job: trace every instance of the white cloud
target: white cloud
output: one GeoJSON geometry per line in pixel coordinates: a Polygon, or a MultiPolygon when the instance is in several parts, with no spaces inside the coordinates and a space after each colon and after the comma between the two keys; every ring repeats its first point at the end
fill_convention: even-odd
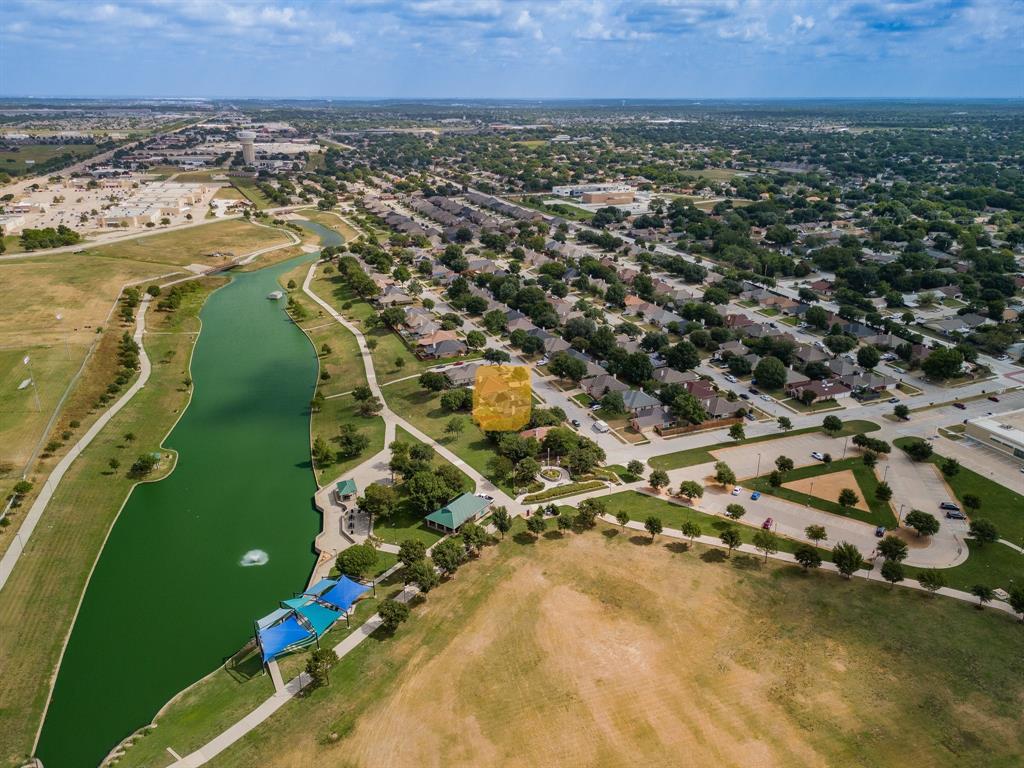
{"type": "Polygon", "coordinates": [[[798,14],[794,14],[792,18],[791,30],[796,31],[809,31],[813,29],[815,25],[815,19],[811,16],[802,16],[798,14]]]}

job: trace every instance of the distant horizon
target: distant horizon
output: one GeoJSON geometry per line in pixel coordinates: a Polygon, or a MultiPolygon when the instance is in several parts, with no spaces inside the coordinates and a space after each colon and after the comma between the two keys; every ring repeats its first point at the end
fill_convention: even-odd
{"type": "Polygon", "coordinates": [[[0,93],[34,94],[39,98],[137,98],[404,100],[459,98],[546,100],[611,98],[606,93],[635,93],[637,99],[971,98],[984,88],[984,98],[1024,99],[1024,0],[790,0],[766,3],[761,0],[271,0],[102,0],[96,4],[73,0],[8,0],[0,5],[0,93]],[[479,96],[426,97],[439,92],[479,96]]]}
{"type": "Polygon", "coordinates": [[[293,101],[298,102],[384,102],[407,103],[439,103],[464,102],[481,104],[519,102],[525,104],[624,102],[626,106],[652,104],[697,104],[709,102],[717,103],[806,102],[945,102],[965,103],[978,102],[1024,102],[1024,96],[959,96],[895,96],[873,95],[851,96],[826,95],[816,96],[745,96],[699,97],[691,96],[637,97],[615,96],[552,96],[548,97],[526,96],[489,97],[460,95],[442,96],[293,96],[256,96],[134,95],[0,94],[0,101],[28,100],[41,101],[111,101],[222,102],[226,101],[271,102],[293,101]]]}

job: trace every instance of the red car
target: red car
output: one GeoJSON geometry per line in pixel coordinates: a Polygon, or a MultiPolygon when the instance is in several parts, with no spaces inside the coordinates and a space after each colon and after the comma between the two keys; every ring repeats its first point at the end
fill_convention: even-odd
{"type": "Polygon", "coordinates": [[[773,519],[769,516],[762,524],[762,529],[769,530],[773,525],[773,519]]]}
{"type": "Polygon", "coordinates": [[[989,400],[993,402],[999,402],[999,398],[993,395],[994,396],[989,396],[988,399],[989,400]]]}

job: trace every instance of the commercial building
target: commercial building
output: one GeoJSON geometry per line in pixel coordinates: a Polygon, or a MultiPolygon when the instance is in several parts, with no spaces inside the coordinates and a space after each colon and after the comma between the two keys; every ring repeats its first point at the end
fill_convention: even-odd
{"type": "Polygon", "coordinates": [[[186,213],[194,206],[201,203],[211,190],[206,185],[174,182],[162,182],[142,186],[118,205],[103,211],[98,220],[101,227],[139,226],[157,222],[164,217],[180,216],[186,213]]]}
{"type": "Polygon", "coordinates": [[[629,195],[631,203],[634,190],[628,184],[620,183],[594,183],[576,185],[556,186],[552,188],[552,194],[563,197],[578,198],[584,198],[584,202],[603,202],[600,200],[585,200],[584,195],[629,195]]]}
{"type": "Polygon", "coordinates": [[[982,445],[1007,455],[1019,461],[1024,461],[1024,408],[996,415],[980,417],[968,420],[965,425],[965,435],[975,440],[982,445]]]}

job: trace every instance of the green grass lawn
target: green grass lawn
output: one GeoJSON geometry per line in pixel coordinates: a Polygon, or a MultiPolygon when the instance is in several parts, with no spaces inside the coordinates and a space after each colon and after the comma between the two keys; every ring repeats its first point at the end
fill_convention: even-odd
{"type": "MultiPolygon", "coordinates": [[[[970,553],[968,559],[960,565],[942,570],[947,586],[968,591],[975,585],[980,584],[1009,591],[1012,586],[1024,583],[1024,555],[1000,543],[981,545],[968,538],[967,543],[970,553]]],[[[923,569],[906,566],[905,570],[908,577],[915,578],[923,569]]]]}
{"type": "Polygon", "coordinates": [[[28,144],[16,146],[18,148],[0,150],[0,171],[5,172],[13,176],[39,174],[38,166],[47,161],[65,154],[71,155],[76,159],[86,158],[98,152],[95,144],[28,144]]]}
{"type": "Polygon", "coordinates": [[[490,469],[489,462],[496,454],[486,437],[472,420],[468,413],[458,414],[465,420],[465,430],[455,438],[445,434],[445,426],[453,414],[444,411],[440,406],[440,394],[427,391],[421,388],[415,379],[393,383],[382,390],[390,408],[430,437],[439,442],[462,459],[469,465],[510,494],[513,489],[505,484],[499,482],[490,469]]]}
{"type": "Polygon", "coordinates": [[[311,443],[318,436],[322,437],[337,451],[339,430],[343,423],[353,423],[360,432],[370,437],[370,443],[367,449],[357,456],[343,459],[328,465],[316,467],[316,479],[321,486],[335,479],[385,448],[384,439],[385,427],[383,419],[379,416],[365,417],[357,412],[357,403],[351,395],[329,398],[323,402],[319,411],[312,414],[311,421],[311,443]]]}
{"type": "MultiPolygon", "coordinates": [[[[729,441],[685,450],[653,457],[648,462],[653,469],[671,470],[714,461],[711,451],[783,438],[790,436],[822,431],[820,427],[809,427],[736,441],[729,441]]],[[[836,436],[843,437],[855,434],[875,431],[879,429],[878,425],[872,422],[863,420],[850,420],[844,422],[844,428],[836,436]]]]}
{"type": "Polygon", "coordinates": [[[271,202],[261,191],[254,180],[246,178],[232,178],[231,183],[236,188],[260,210],[267,208],[271,206],[271,202]]]}
{"type": "MultiPolygon", "coordinates": [[[[666,528],[678,529],[686,521],[696,522],[702,528],[702,535],[717,537],[728,527],[736,527],[740,534],[744,544],[753,544],[753,538],[759,527],[746,524],[741,520],[733,521],[726,518],[710,515],[691,507],[677,504],[634,491],[622,491],[602,498],[612,516],[621,511],[625,511],[632,521],[643,522],[651,515],[658,517],[666,528]]],[[[803,543],[777,535],[779,551],[791,553],[803,543]]],[[[829,550],[819,549],[823,561],[830,561],[831,557],[829,550]]]]}
{"type": "Polygon", "coordinates": [[[874,496],[879,482],[873,471],[864,464],[860,457],[852,457],[827,464],[821,463],[797,468],[785,474],[784,482],[826,475],[847,470],[853,471],[858,487],[853,488],[869,507],[870,512],[851,507],[844,507],[836,502],[783,487],[772,487],[766,475],[744,481],[745,486],[800,504],[808,505],[820,510],[869,523],[876,526],[882,525],[888,528],[895,527],[896,519],[889,503],[880,501],[874,496]]]}
{"type": "Polygon", "coordinates": [[[824,411],[828,411],[840,408],[839,404],[834,399],[818,400],[808,405],[795,398],[790,398],[780,401],[781,404],[802,413],[815,413],[824,411]]]}

